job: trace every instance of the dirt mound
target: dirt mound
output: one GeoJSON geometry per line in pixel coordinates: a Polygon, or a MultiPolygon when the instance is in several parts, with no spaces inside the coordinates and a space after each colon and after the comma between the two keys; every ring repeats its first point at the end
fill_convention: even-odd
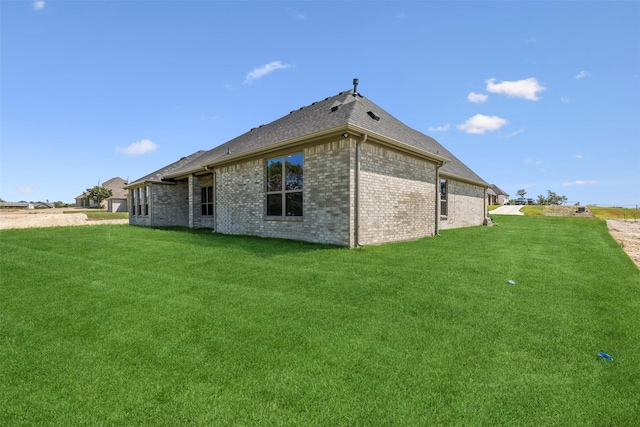
{"type": "Polygon", "coordinates": [[[13,211],[9,213],[3,211],[0,215],[0,229],[30,228],[39,227],[66,226],[90,225],[101,224],[128,224],[128,219],[114,220],[89,221],[86,214],[82,213],[77,213],[63,214],[62,210],[51,210],[42,211],[13,211]]]}
{"type": "Polygon", "coordinates": [[[568,216],[585,217],[589,218],[594,216],[588,208],[589,207],[573,206],[569,206],[551,205],[549,206],[544,206],[543,213],[541,213],[545,216],[568,216]]]}

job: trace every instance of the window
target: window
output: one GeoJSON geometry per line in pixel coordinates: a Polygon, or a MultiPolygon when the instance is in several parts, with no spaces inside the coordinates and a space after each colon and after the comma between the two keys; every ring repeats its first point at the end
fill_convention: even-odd
{"type": "Polygon", "coordinates": [[[447,216],[448,214],[448,189],[447,180],[445,179],[441,179],[440,184],[440,215],[443,216],[447,216]]]}
{"type": "Polygon", "coordinates": [[[206,216],[213,216],[213,186],[207,187],[201,187],[201,215],[206,216]]]}
{"type": "Polygon", "coordinates": [[[267,172],[266,194],[267,216],[303,216],[303,154],[299,153],[278,158],[267,160],[266,164],[267,172]]]}

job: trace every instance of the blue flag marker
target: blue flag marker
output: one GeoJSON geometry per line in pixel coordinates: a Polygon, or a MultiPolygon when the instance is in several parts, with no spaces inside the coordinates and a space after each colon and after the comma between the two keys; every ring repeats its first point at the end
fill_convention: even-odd
{"type": "Polygon", "coordinates": [[[608,360],[613,361],[613,357],[608,354],[603,352],[600,352],[596,355],[598,356],[608,360]]]}

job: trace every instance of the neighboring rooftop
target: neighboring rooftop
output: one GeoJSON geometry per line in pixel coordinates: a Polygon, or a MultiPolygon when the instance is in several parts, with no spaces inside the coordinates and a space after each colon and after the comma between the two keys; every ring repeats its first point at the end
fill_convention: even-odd
{"type": "Polygon", "coordinates": [[[490,188],[496,195],[500,195],[509,196],[509,194],[505,192],[497,186],[495,184],[491,184],[490,187],[490,188]]]}

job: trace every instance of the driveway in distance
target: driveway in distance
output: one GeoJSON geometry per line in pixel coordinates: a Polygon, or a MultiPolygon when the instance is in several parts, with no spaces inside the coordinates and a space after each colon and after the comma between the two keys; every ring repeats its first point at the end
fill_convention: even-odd
{"type": "Polygon", "coordinates": [[[523,215],[525,214],[519,211],[523,207],[520,205],[505,205],[497,208],[489,212],[489,214],[494,215],[492,214],[505,215],[523,215]]]}

